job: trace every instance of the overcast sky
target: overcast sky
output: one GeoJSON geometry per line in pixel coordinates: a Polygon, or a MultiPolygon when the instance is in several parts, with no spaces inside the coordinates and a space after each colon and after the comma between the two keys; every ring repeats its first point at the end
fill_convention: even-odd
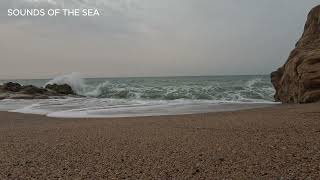
{"type": "Polygon", "coordinates": [[[268,74],[277,68],[285,62],[290,51],[302,33],[307,14],[311,8],[317,5],[318,0],[155,0],[0,0],[0,79],[15,78],[45,78],[76,72],[92,77],[145,76],[200,75],[268,74]],[[102,16],[96,17],[7,17],[7,8],[98,8],[102,16]]]}

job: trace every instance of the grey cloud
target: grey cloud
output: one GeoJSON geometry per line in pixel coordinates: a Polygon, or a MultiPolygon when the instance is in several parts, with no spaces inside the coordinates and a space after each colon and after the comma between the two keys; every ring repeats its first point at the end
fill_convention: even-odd
{"type": "Polygon", "coordinates": [[[86,1],[80,0],[12,0],[6,0],[0,3],[2,13],[0,19],[2,21],[14,25],[23,23],[26,26],[45,26],[49,28],[55,28],[59,31],[65,33],[65,31],[73,31],[76,33],[111,33],[116,35],[119,34],[125,35],[125,33],[136,32],[143,23],[137,18],[131,15],[129,11],[135,11],[140,9],[136,1],[122,0],[111,0],[107,1],[99,0],[86,1]],[[56,17],[7,17],[7,8],[27,9],[38,8],[48,9],[61,8],[70,8],[68,9],[76,8],[80,9],[85,8],[97,8],[102,16],[98,17],[66,17],[62,16],[56,17]],[[81,32],[76,30],[81,29],[81,32]]]}
{"type": "Polygon", "coordinates": [[[317,0],[302,1],[298,0],[198,0],[48,0],[1,0],[0,5],[0,28],[1,40],[7,44],[0,44],[1,63],[0,70],[0,77],[45,77],[74,71],[94,76],[185,75],[245,74],[266,74],[283,64],[292,48],[302,32],[307,13],[314,6],[318,4],[317,0]],[[69,8],[94,7],[101,9],[103,16],[96,18],[68,18],[64,17],[54,18],[10,18],[6,16],[7,8],[14,8],[50,7],[65,7],[69,8]]]}

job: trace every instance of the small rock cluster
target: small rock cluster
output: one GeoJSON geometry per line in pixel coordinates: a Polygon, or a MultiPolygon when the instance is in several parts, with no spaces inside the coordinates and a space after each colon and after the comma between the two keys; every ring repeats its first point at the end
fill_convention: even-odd
{"type": "Polygon", "coordinates": [[[65,84],[62,85],[52,84],[47,85],[45,88],[41,88],[31,85],[21,85],[18,83],[9,82],[2,85],[0,85],[0,99],[48,99],[54,97],[59,97],[64,96],[71,95],[75,96],[76,94],[69,85],[65,84]]]}

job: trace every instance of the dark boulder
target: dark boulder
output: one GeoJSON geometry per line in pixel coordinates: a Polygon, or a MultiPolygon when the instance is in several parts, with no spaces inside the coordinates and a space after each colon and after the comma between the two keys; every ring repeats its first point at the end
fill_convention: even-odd
{"type": "Polygon", "coordinates": [[[62,85],[57,85],[55,84],[51,85],[47,85],[46,88],[41,88],[31,85],[29,85],[23,86],[17,83],[15,83],[9,82],[2,85],[0,85],[0,100],[5,99],[42,99],[55,98],[62,97],[68,95],[73,95],[77,97],[79,97],[80,96],[76,95],[70,86],[66,84],[62,85]]]}
{"type": "Polygon", "coordinates": [[[21,88],[21,92],[23,93],[32,95],[37,94],[46,94],[44,93],[48,92],[48,90],[43,88],[39,88],[35,86],[31,85],[26,85],[28,86],[24,86],[21,88]]]}
{"type": "Polygon", "coordinates": [[[7,82],[9,83],[6,83],[2,85],[2,89],[5,91],[14,92],[18,92],[20,91],[22,86],[20,84],[11,82],[7,82]]]}
{"type": "Polygon", "coordinates": [[[71,87],[72,86],[70,86],[67,84],[60,85],[56,84],[47,84],[45,88],[54,92],[59,93],[57,94],[70,95],[76,95],[76,94],[71,87]]]}

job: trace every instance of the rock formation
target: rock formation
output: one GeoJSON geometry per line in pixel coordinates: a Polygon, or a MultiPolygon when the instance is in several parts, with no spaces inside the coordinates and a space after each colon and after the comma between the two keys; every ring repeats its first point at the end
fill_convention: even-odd
{"type": "Polygon", "coordinates": [[[17,83],[16,83],[11,82],[0,85],[0,99],[46,99],[54,97],[60,97],[68,95],[76,95],[70,86],[66,84],[62,85],[52,84],[54,85],[47,85],[46,88],[39,88],[32,85],[29,85],[23,86],[17,83]]]}
{"type": "Polygon", "coordinates": [[[276,90],[275,99],[276,101],[280,101],[284,103],[309,103],[316,102],[320,101],[320,5],[311,10],[308,16],[307,20],[302,37],[297,43],[295,49],[291,52],[287,61],[284,66],[280,68],[276,71],[271,74],[272,82],[276,90]]]}
{"type": "Polygon", "coordinates": [[[65,84],[61,85],[53,84],[47,84],[45,88],[49,90],[51,90],[60,94],[69,95],[75,95],[75,93],[69,85],[65,84]]]}

